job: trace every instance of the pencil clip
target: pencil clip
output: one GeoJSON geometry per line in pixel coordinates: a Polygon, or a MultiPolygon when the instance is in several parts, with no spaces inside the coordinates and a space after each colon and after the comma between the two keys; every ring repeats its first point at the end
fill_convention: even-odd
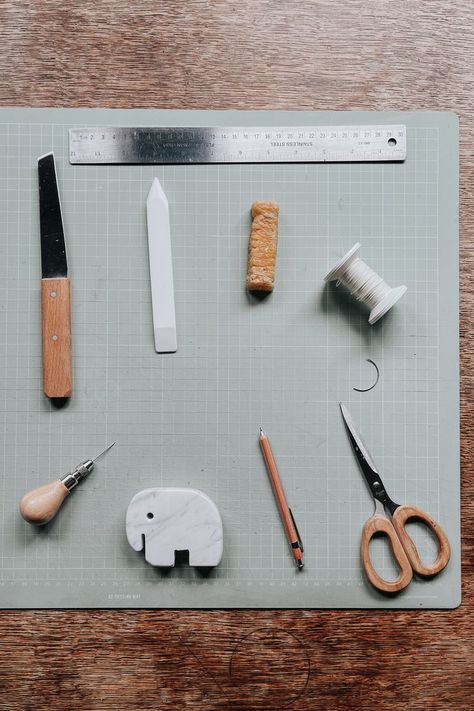
{"type": "Polygon", "coordinates": [[[299,546],[302,553],[304,552],[304,550],[302,540],[292,512],[290,508],[288,508],[294,526],[297,534],[299,546]]]}

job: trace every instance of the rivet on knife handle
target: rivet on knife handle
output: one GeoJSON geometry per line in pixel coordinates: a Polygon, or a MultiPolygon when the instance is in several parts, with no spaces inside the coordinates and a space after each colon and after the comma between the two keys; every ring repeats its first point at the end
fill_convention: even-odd
{"type": "Polygon", "coordinates": [[[70,282],[67,275],[67,263],[59,193],[57,183],[54,156],[50,153],[38,159],[39,198],[41,242],[42,276],[41,285],[42,329],[43,383],[44,394],[51,398],[68,398],[72,393],[71,313],[70,302],[70,282]]]}

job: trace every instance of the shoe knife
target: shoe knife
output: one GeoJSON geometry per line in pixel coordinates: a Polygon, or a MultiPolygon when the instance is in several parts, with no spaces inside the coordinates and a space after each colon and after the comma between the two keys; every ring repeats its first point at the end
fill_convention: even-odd
{"type": "Polygon", "coordinates": [[[70,304],[70,282],[68,275],[65,243],[54,157],[53,152],[38,158],[39,199],[42,273],[41,286],[42,335],[43,389],[46,396],[52,398],[68,398],[72,393],[71,311],[70,304]]]}

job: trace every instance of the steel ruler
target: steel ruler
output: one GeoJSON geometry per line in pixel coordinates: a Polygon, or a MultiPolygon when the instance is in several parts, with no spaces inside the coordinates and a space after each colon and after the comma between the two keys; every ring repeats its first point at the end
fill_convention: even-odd
{"type": "Polygon", "coordinates": [[[71,164],[192,164],[215,163],[266,163],[401,161],[406,158],[406,125],[371,125],[349,126],[269,127],[109,127],[75,128],[69,130],[69,156],[71,164]]]}

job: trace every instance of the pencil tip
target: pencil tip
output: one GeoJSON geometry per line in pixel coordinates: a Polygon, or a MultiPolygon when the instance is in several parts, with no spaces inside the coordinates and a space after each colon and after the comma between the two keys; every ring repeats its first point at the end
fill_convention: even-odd
{"type": "Polygon", "coordinates": [[[297,563],[298,570],[302,570],[304,566],[304,564],[302,560],[298,560],[297,563]]]}
{"type": "Polygon", "coordinates": [[[260,426],[260,436],[265,436],[265,434],[262,428],[260,426]]]}

